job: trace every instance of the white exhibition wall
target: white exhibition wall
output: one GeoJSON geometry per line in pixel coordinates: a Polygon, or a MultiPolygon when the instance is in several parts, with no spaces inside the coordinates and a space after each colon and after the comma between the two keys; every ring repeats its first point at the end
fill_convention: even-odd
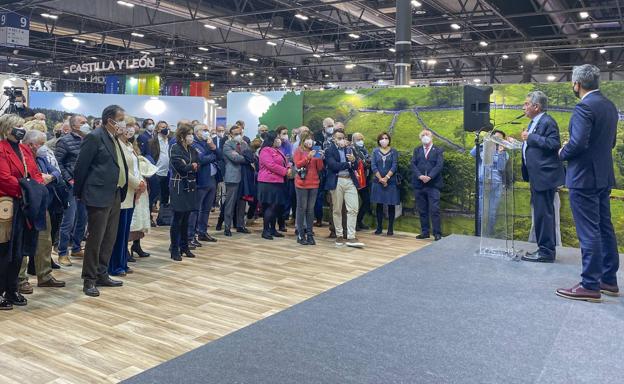
{"type": "Polygon", "coordinates": [[[30,93],[29,107],[34,108],[39,108],[70,113],[78,113],[87,116],[100,117],[103,110],[109,105],[116,104],[125,109],[126,113],[140,120],[151,118],[157,121],[164,120],[173,128],[180,119],[199,120],[206,124],[210,114],[213,118],[210,124],[214,124],[214,113],[209,113],[209,105],[203,97],[175,96],[149,96],[106,94],[50,92],[34,92],[30,93]]]}
{"type": "Polygon", "coordinates": [[[268,91],[264,92],[253,92],[250,98],[250,93],[246,92],[229,92],[227,95],[227,116],[226,120],[229,128],[229,126],[233,125],[236,121],[241,120],[245,122],[245,135],[253,139],[257,134],[257,128],[259,124],[259,118],[270,108],[272,104],[279,102],[287,92],[285,91],[268,91]]]}

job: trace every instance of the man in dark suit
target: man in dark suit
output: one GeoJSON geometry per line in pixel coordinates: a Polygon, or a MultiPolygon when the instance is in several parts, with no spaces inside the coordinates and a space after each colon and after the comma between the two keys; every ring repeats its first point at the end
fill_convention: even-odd
{"type": "Polygon", "coordinates": [[[534,225],[538,249],[523,256],[522,260],[533,262],[543,262],[550,263],[554,262],[556,254],[556,230],[554,204],[554,199],[557,188],[564,184],[564,171],[562,162],[558,159],[558,151],[561,146],[558,126],[554,119],[546,113],[548,106],[548,98],[542,91],[535,91],[528,94],[524,104],[525,115],[531,119],[527,130],[522,132],[523,145],[522,150],[522,171],[523,179],[529,182],[534,213],[534,225]]]}
{"type": "Polygon", "coordinates": [[[138,145],[141,152],[141,154],[145,155],[149,154],[148,142],[155,137],[155,124],[153,119],[149,118],[143,120],[142,125],[143,131],[137,138],[138,145]]]}
{"type": "Polygon", "coordinates": [[[619,257],[616,239],[611,219],[610,204],[610,192],[615,183],[612,150],[615,145],[618,115],[616,106],[599,91],[600,70],[592,65],[583,65],[575,68],[572,75],[574,93],[582,99],[574,108],[569,127],[569,140],[559,152],[560,159],[568,162],[566,185],[569,189],[569,198],[582,253],[582,282],[569,289],[557,289],[556,294],[569,299],[591,301],[601,301],[601,293],[612,296],[619,296],[616,273],[619,267],[619,257]]]}
{"type": "Polygon", "coordinates": [[[217,174],[216,178],[217,184],[217,189],[215,199],[215,206],[217,202],[220,208],[220,212],[215,230],[219,231],[222,230],[222,226],[224,219],[224,212],[225,214],[224,206],[225,186],[224,182],[225,168],[225,162],[223,154],[223,148],[228,138],[225,134],[225,127],[221,125],[216,127],[216,135],[213,139],[213,142],[217,148],[215,149],[217,156],[217,174]]]}
{"type": "Polygon", "coordinates": [[[96,129],[84,138],[81,147],[74,169],[74,194],[87,206],[89,234],[85,245],[82,277],[84,281],[83,292],[89,296],[99,296],[99,292],[96,286],[107,286],[112,287],[121,286],[122,282],[112,280],[108,274],[108,265],[116,238],[120,212],[121,201],[125,199],[128,183],[128,170],[123,151],[116,137],[120,134],[125,134],[125,113],[123,109],[115,104],[104,109],[102,116],[103,126],[96,129]]]}
{"type": "Polygon", "coordinates": [[[423,146],[415,147],[411,161],[412,179],[412,186],[415,191],[415,199],[420,214],[421,232],[416,238],[421,239],[430,238],[430,217],[433,228],[433,234],[436,241],[441,239],[441,228],[439,207],[440,195],[440,190],[443,184],[442,173],[444,160],[443,155],[443,149],[433,145],[432,140],[432,132],[426,129],[419,134],[423,146]]]}

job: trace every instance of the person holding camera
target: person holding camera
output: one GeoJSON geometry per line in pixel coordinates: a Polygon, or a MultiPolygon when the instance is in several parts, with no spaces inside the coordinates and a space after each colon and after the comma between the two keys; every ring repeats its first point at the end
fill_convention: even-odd
{"type": "Polygon", "coordinates": [[[292,176],[292,168],[290,168],[288,158],[279,150],[282,144],[282,140],[275,131],[268,132],[260,150],[259,157],[258,190],[258,200],[262,205],[264,218],[263,227],[262,238],[272,241],[274,237],[284,237],[281,233],[276,230],[276,222],[278,218],[282,213],[287,196],[286,191],[286,178],[292,176]]]}
{"type": "Polygon", "coordinates": [[[308,130],[301,133],[299,145],[294,153],[294,163],[296,167],[297,173],[295,177],[295,184],[297,199],[296,211],[297,243],[304,245],[316,245],[313,235],[314,208],[320,184],[320,175],[324,167],[323,158],[323,150],[313,150],[315,142],[312,135],[308,130]]]}
{"type": "Polygon", "coordinates": [[[176,143],[171,146],[169,156],[171,168],[170,195],[170,203],[174,214],[170,230],[171,248],[171,258],[175,261],[182,261],[181,254],[192,259],[196,256],[190,251],[188,237],[188,229],[190,213],[198,209],[197,190],[196,184],[199,167],[199,159],[197,151],[192,145],[194,141],[193,129],[191,125],[183,123],[178,126],[176,133],[176,143]]]}
{"type": "Polygon", "coordinates": [[[35,113],[26,105],[26,98],[21,91],[15,91],[14,96],[14,100],[7,109],[6,114],[14,114],[20,117],[25,119],[29,118],[34,117],[35,113]]]}

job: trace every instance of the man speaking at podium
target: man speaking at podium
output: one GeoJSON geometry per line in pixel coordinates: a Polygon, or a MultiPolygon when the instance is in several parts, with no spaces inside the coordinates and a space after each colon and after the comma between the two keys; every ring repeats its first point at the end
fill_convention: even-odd
{"type": "Polygon", "coordinates": [[[527,129],[522,132],[523,145],[522,150],[522,178],[530,183],[531,200],[534,210],[534,224],[538,250],[528,253],[521,258],[526,261],[551,263],[555,261],[556,251],[556,237],[554,203],[554,198],[557,188],[564,183],[564,171],[562,163],[559,159],[558,152],[561,146],[559,131],[556,121],[546,113],[548,102],[547,96],[541,90],[529,93],[524,104],[525,115],[532,120],[527,129]]]}
{"type": "Polygon", "coordinates": [[[568,161],[566,185],[569,189],[570,203],[582,254],[582,282],[569,289],[558,289],[555,294],[569,299],[591,301],[601,301],[601,293],[613,296],[619,296],[616,273],[619,267],[619,257],[616,238],[611,220],[610,203],[611,189],[615,184],[612,150],[615,145],[618,115],[616,106],[599,91],[600,70],[595,66],[586,64],[575,68],[572,75],[573,89],[576,96],[582,100],[574,108],[569,127],[570,140],[559,152],[560,159],[568,161]]]}

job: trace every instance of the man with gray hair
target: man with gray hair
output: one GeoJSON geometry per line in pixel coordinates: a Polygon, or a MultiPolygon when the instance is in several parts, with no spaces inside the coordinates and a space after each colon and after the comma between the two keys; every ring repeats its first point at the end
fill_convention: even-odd
{"type": "Polygon", "coordinates": [[[582,253],[582,281],[569,289],[558,289],[555,294],[568,299],[591,301],[601,301],[601,293],[612,296],[619,296],[619,290],[616,276],[619,266],[619,254],[610,211],[610,192],[615,183],[612,150],[615,146],[618,117],[618,111],[614,104],[599,91],[600,70],[595,66],[586,64],[575,68],[572,75],[572,83],[574,94],[581,100],[574,109],[569,126],[569,140],[559,152],[560,159],[568,162],[566,185],[569,189],[569,198],[582,253]]]}
{"type": "Polygon", "coordinates": [[[534,211],[534,226],[538,249],[523,256],[522,261],[554,263],[556,254],[556,225],[554,207],[554,198],[558,187],[564,183],[564,171],[562,162],[558,158],[558,151],[561,145],[559,129],[555,120],[546,113],[548,102],[547,96],[542,91],[534,91],[527,95],[523,108],[526,116],[531,119],[527,130],[522,132],[523,145],[522,150],[522,171],[523,179],[529,182],[531,194],[531,201],[534,211]]]}

